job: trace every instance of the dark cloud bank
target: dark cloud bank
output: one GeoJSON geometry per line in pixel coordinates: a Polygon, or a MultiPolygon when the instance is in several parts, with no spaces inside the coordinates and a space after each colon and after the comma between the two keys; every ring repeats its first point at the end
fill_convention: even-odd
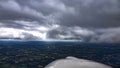
{"type": "Polygon", "coordinates": [[[14,39],[31,40],[35,39],[37,40],[41,39],[42,40],[52,39],[63,40],[79,40],[85,42],[96,42],[119,43],[120,41],[120,1],[118,0],[0,0],[0,38],[3,39],[3,38],[8,39],[14,39]]]}

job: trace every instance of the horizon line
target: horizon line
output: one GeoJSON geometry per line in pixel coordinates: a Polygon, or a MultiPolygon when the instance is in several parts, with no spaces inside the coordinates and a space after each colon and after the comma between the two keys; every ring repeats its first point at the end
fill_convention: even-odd
{"type": "Polygon", "coordinates": [[[33,39],[28,40],[18,39],[0,39],[0,41],[49,41],[53,42],[51,41],[58,42],[56,41],[63,42],[83,42],[80,40],[68,40],[56,39],[43,39],[45,40],[41,39],[35,39],[31,40],[33,39]]]}

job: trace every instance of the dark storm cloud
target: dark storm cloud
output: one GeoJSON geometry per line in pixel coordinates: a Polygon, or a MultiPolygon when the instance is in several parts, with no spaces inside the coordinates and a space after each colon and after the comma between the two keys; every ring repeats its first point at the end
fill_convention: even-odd
{"type": "Polygon", "coordinates": [[[119,20],[120,22],[120,4],[119,0],[23,0],[25,1],[17,0],[1,0],[0,3],[0,20],[4,20],[8,19],[9,20],[13,19],[21,20],[19,19],[26,20],[36,20],[40,22],[41,23],[50,22],[51,19],[55,21],[55,23],[59,22],[59,24],[64,25],[70,25],[68,26],[78,25],[84,27],[113,27],[118,26],[120,25],[119,20]]]}
{"type": "Polygon", "coordinates": [[[120,20],[120,1],[118,0],[0,0],[0,37],[3,38],[3,37],[7,38],[17,38],[15,37],[22,39],[52,39],[69,40],[73,39],[90,42],[119,42],[120,40],[119,36],[120,20]],[[11,31],[7,31],[10,27],[11,31]],[[108,41],[104,41],[107,40],[108,38],[108,41]]]}
{"type": "Polygon", "coordinates": [[[69,26],[73,25],[77,25],[85,27],[106,27],[104,28],[109,27],[115,27],[120,25],[119,20],[120,22],[120,1],[118,0],[62,0],[65,4],[70,6],[74,7],[75,11],[76,11],[76,15],[66,15],[66,14],[61,17],[60,20],[62,22],[61,24],[65,25],[69,25],[69,26]]]}
{"type": "Polygon", "coordinates": [[[4,0],[0,1],[0,8],[1,6],[0,11],[0,20],[24,20],[33,21],[37,21],[41,24],[46,23],[44,22],[48,23],[49,21],[49,15],[47,16],[44,15],[41,11],[36,9],[38,6],[35,8],[32,7],[32,2],[35,3],[33,2],[37,2],[37,0],[36,1],[30,0],[32,1],[27,1],[27,0],[22,2],[17,0],[4,0]]]}

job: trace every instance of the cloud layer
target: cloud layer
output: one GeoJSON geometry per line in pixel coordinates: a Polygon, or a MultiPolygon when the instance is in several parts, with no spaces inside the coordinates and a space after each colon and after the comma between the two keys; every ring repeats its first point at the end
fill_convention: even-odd
{"type": "Polygon", "coordinates": [[[0,0],[0,38],[3,39],[13,39],[32,40],[44,40],[48,39],[67,40],[79,40],[85,42],[104,42],[111,43],[109,42],[115,43],[119,43],[120,41],[120,35],[119,37],[120,31],[119,33],[120,29],[120,1],[118,0],[23,0],[0,0]]]}
{"type": "Polygon", "coordinates": [[[68,57],[65,59],[63,59],[55,61],[46,66],[45,68],[112,68],[112,67],[102,64],[95,62],[87,60],[75,58],[76,57],[68,57]]]}

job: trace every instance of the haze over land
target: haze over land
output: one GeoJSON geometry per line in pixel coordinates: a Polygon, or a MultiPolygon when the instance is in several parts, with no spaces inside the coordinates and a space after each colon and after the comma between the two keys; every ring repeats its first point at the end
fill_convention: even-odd
{"type": "Polygon", "coordinates": [[[49,39],[62,40],[80,40],[84,42],[102,42],[119,43],[120,41],[120,1],[118,0],[0,0],[0,39],[12,39],[31,40],[45,40],[49,39]]]}

